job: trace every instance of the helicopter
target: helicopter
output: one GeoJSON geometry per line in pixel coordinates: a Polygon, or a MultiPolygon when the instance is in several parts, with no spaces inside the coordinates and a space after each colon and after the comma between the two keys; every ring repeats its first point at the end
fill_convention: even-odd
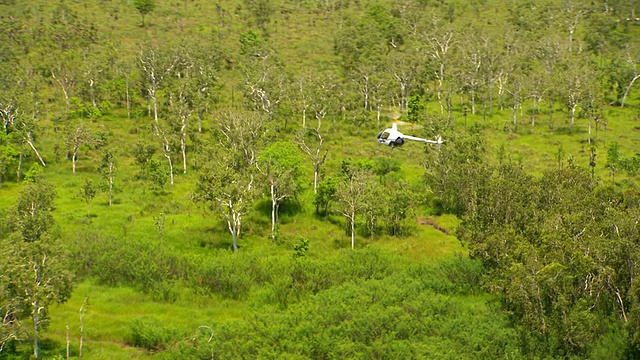
{"type": "Polygon", "coordinates": [[[405,142],[405,140],[411,140],[420,142],[433,144],[437,144],[439,148],[443,141],[439,135],[436,140],[430,140],[418,137],[403,134],[403,133],[398,130],[398,124],[403,125],[413,125],[411,124],[400,121],[395,118],[392,124],[392,127],[381,131],[378,135],[377,138],[378,143],[389,146],[393,148],[402,146],[405,142]]]}

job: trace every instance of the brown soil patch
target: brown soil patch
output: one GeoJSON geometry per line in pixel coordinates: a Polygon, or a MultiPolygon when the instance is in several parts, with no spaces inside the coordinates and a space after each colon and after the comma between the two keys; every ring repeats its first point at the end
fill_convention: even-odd
{"type": "Polygon", "coordinates": [[[418,219],[418,224],[423,225],[427,225],[432,227],[438,230],[447,235],[451,235],[451,232],[447,229],[439,225],[431,218],[427,218],[425,219],[418,219]]]}

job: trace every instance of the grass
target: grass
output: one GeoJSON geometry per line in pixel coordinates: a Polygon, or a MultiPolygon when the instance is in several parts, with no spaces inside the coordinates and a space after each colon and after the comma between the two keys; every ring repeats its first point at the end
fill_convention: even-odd
{"type": "MultiPolygon", "coordinates": [[[[78,196],[79,188],[88,177],[98,184],[101,180],[95,169],[100,158],[99,151],[83,148],[79,154],[77,174],[71,174],[71,162],[63,160],[54,161],[52,125],[48,118],[43,122],[42,153],[48,162],[45,172],[47,180],[55,184],[58,194],[55,204],[54,216],[64,239],[73,239],[87,229],[112,237],[128,237],[161,243],[174,252],[200,254],[216,249],[230,249],[230,236],[223,220],[190,201],[195,175],[190,167],[188,174],[176,174],[176,184],[155,192],[150,182],[139,180],[130,152],[130,144],[149,138],[146,116],[127,122],[124,110],[114,109],[112,113],[91,124],[107,135],[118,156],[117,183],[123,192],[116,193],[114,206],[107,206],[106,194],[100,193],[91,204],[91,217],[87,216],[87,205],[78,196]],[[165,219],[162,238],[154,220],[162,213],[165,219]],[[136,123],[140,126],[140,132],[135,133],[136,123]]],[[[77,286],[69,302],[51,307],[51,323],[45,334],[45,338],[58,344],[65,344],[67,323],[70,329],[73,348],[78,346],[79,309],[87,295],[91,305],[85,316],[85,357],[95,359],[152,358],[152,353],[128,345],[132,319],[149,316],[188,332],[202,325],[220,324],[241,319],[251,305],[247,302],[193,295],[188,289],[179,288],[177,301],[171,303],[154,301],[154,296],[128,287],[108,287],[100,285],[93,279],[83,279],[77,286]]],[[[220,74],[227,85],[236,84],[235,104],[240,103],[238,89],[242,83],[237,56],[239,34],[249,28],[241,18],[247,14],[236,14],[235,1],[217,2],[198,1],[172,2],[158,1],[156,10],[146,18],[147,26],[140,27],[140,16],[128,1],[102,1],[98,3],[71,1],[64,4],[78,13],[80,18],[96,25],[103,40],[117,41],[118,56],[135,62],[142,42],[164,44],[176,39],[217,42],[234,69],[223,69],[220,74]]],[[[552,122],[546,113],[537,117],[535,127],[528,124],[528,115],[519,116],[518,132],[511,131],[511,110],[496,111],[484,121],[480,113],[467,115],[467,126],[478,124],[485,127],[491,161],[497,161],[497,150],[503,145],[511,159],[536,175],[558,166],[556,155],[561,145],[564,151],[561,163],[566,166],[568,156],[573,156],[578,166],[587,166],[591,147],[586,142],[588,131],[585,119],[578,119],[573,134],[569,133],[567,113],[556,108],[552,122]]],[[[299,207],[293,212],[283,208],[279,230],[279,245],[274,245],[269,239],[269,214],[260,211],[260,204],[245,218],[240,244],[242,251],[261,251],[266,254],[287,256],[301,236],[311,241],[308,256],[318,258],[329,256],[339,249],[350,247],[350,237],[345,234],[343,218],[335,213],[325,218],[314,215],[312,185],[313,176],[310,162],[305,162],[305,187],[298,199],[299,207]]],[[[288,70],[295,74],[308,70],[335,68],[339,59],[333,51],[333,36],[342,23],[340,17],[361,13],[363,6],[332,13],[327,21],[318,12],[298,11],[293,16],[279,10],[298,5],[283,1],[272,1],[275,9],[270,30],[265,36],[275,45],[288,70]]],[[[338,173],[343,159],[398,159],[401,167],[399,174],[412,185],[421,183],[424,145],[411,143],[397,149],[379,146],[374,139],[379,130],[374,119],[359,128],[328,118],[324,122],[329,156],[323,170],[326,176],[338,173]]],[[[460,220],[451,215],[432,216],[429,208],[418,208],[413,234],[402,239],[383,235],[371,239],[360,234],[356,238],[356,247],[374,246],[384,248],[417,262],[427,262],[466,252],[454,235],[460,220]],[[429,218],[428,224],[417,222],[429,218]]],[[[625,108],[607,108],[605,118],[609,123],[606,130],[599,128],[597,142],[592,128],[593,144],[597,152],[596,175],[606,181],[610,179],[606,163],[606,145],[613,141],[619,142],[624,156],[631,156],[640,146],[640,100],[638,92],[633,90],[625,108]]],[[[22,185],[10,180],[0,183],[0,209],[6,209],[14,204],[22,185]]],[[[474,21],[490,17],[496,24],[506,15],[493,9],[502,2],[490,0],[474,21]]],[[[61,90],[54,86],[50,93],[49,113],[60,113],[61,90]]],[[[57,3],[42,0],[19,5],[25,7],[44,6],[41,16],[47,16],[57,3]]],[[[457,103],[452,114],[459,130],[465,123],[457,103]]],[[[427,113],[439,113],[439,107],[435,99],[428,104],[427,113]]],[[[231,95],[228,87],[221,96],[224,103],[230,103],[231,95]]],[[[291,130],[298,127],[300,120],[298,115],[288,123],[291,130]]],[[[620,184],[625,180],[638,181],[623,174],[615,177],[620,184]]],[[[209,117],[204,125],[209,128],[215,125],[215,118],[209,117]]],[[[454,0],[460,17],[464,6],[454,0]]],[[[488,27],[501,32],[496,25],[488,27]]]]}
{"type": "Polygon", "coordinates": [[[131,335],[131,324],[134,319],[148,317],[152,317],[164,324],[181,330],[186,333],[195,333],[198,327],[202,325],[210,326],[240,319],[248,309],[244,302],[185,294],[182,298],[172,303],[158,302],[153,300],[150,295],[141,293],[128,287],[107,287],[96,284],[90,278],[78,284],[69,302],[51,307],[52,320],[46,334],[46,339],[62,344],[66,342],[66,325],[70,328],[71,345],[75,350],[79,346],[80,336],[80,321],[79,310],[87,297],[89,306],[84,319],[84,353],[87,358],[123,359],[132,357],[142,359],[151,358],[153,354],[132,346],[128,343],[131,335]]]}
{"type": "MultiPolygon", "coordinates": [[[[52,162],[46,168],[46,178],[57,186],[58,193],[54,215],[64,237],[73,237],[87,228],[117,237],[128,236],[154,242],[161,242],[174,251],[197,254],[216,248],[230,248],[230,237],[224,223],[220,219],[191,202],[190,195],[195,174],[177,175],[175,186],[167,185],[165,192],[152,190],[151,184],[137,179],[137,167],[121,153],[118,180],[123,191],[116,194],[114,206],[108,206],[105,194],[100,193],[92,203],[92,216],[88,219],[86,204],[76,195],[86,176],[99,183],[95,168],[99,153],[84,149],[80,156],[78,173],[72,175],[68,161],[52,162]],[[165,216],[164,235],[161,239],[153,218],[161,213],[165,216]]],[[[92,358],[151,358],[152,353],[128,345],[132,321],[137,318],[151,317],[187,333],[204,324],[218,324],[241,319],[251,302],[197,296],[181,288],[177,301],[170,303],[154,301],[154,294],[145,294],[129,287],[108,287],[97,284],[90,278],[79,283],[68,303],[51,307],[52,322],[45,334],[45,339],[57,344],[57,350],[65,343],[67,322],[71,330],[72,347],[77,347],[79,322],[78,311],[85,297],[89,296],[91,306],[85,320],[85,354],[92,358]]],[[[310,241],[309,256],[320,258],[350,245],[350,237],[345,235],[343,218],[335,213],[325,218],[314,216],[311,166],[307,163],[306,184],[294,212],[284,206],[281,217],[279,246],[269,240],[269,215],[257,203],[254,210],[245,220],[240,245],[243,251],[261,251],[273,255],[290,253],[301,235],[310,241]]],[[[378,236],[373,239],[358,234],[355,245],[359,248],[369,246],[381,247],[417,262],[429,262],[456,254],[467,254],[453,234],[460,220],[451,215],[433,216],[428,208],[418,208],[417,219],[430,219],[430,223],[414,225],[414,234],[404,238],[378,236]]],[[[557,166],[553,147],[562,144],[567,154],[575,153],[577,158],[587,156],[583,144],[576,139],[585,135],[579,124],[573,134],[551,132],[541,118],[533,131],[527,132],[523,125],[517,133],[495,130],[487,131],[490,146],[494,150],[502,144],[510,149],[514,160],[538,172],[557,166]]],[[[324,170],[328,175],[338,171],[343,158],[361,159],[379,157],[398,159],[401,165],[400,173],[413,184],[421,182],[421,156],[424,145],[410,144],[394,150],[375,144],[375,129],[362,129],[357,136],[339,128],[328,135],[330,155],[324,170]]],[[[634,110],[625,110],[621,119],[608,129],[608,141],[636,122],[628,115],[634,110]]],[[[20,184],[5,182],[0,190],[3,207],[9,206],[17,196],[20,184]]],[[[113,137],[120,137],[123,144],[136,135],[128,134],[125,127],[113,122],[113,137]]],[[[497,114],[486,122],[488,128],[496,127],[503,115],[497,114]]],[[[638,141],[628,136],[622,138],[624,149],[638,141]]],[[[601,160],[597,169],[600,175],[607,172],[601,160]]],[[[603,141],[598,143],[599,149],[605,148],[603,141]]]]}
{"type": "MultiPolygon", "coordinates": [[[[195,174],[178,175],[174,186],[167,185],[165,192],[153,191],[150,184],[138,179],[136,166],[121,156],[118,179],[123,191],[115,195],[116,203],[108,207],[105,194],[98,194],[92,205],[92,216],[88,219],[86,204],[76,195],[86,176],[99,183],[95,168],[99,154],[85,149],[81,154],[77,173],[72,175],[68,161],[52,162],[46,168],[46,178],[57,186],[58,193],[54,215],[64,237],[74,237],[86,228],[117,237],[128,236],[154,242],[160,241],[173,251],[198,254],[216,248],[230,248],[230,237],[225,225],[220,219],[192,203],[189,198],[195,174]],[[165,216],[164,235],[161,239],[153,218],[161,213],[165,216]]],[[[241,319],[251,302],[197,296],[181,288],[177,301],[170,303],[154,301],[154,294],[145,294],[129,287],[108,287],[97,284],[90,278],[79,283],[68,303],[51,307],[51,325],[44,334],[45,339],[59,345],[54,349],[61,349],[66,340],[66,325],[69,324],[73,348],[78,346],[79,308],[87,295],[91,305],[85,316],[85,353],[87,357],[99,359],[151,358],[153,353],[128,345],[132,321],[137,318],[151,317],[187,333],[202,325],[220,324],[241,319]]],[[[314,216],[311,166],[307,163],[306,186],[299,197],[297,211],[288,211],[285,205],[281,218],[279,246],[269,240],[269,213],[260,210],[259,204],[245,220],[240,246],[243,251],[263,251],[269,254],[288,254],[300,235],[310,240],[309,256],[319,258],[350,246],[350,238],[344,232],[344,218],[335,214],[325,218],[314,216]]],[[[416,262],[428,262],[456,254],[467,254],[453,234],[460,220],[450,215],[432,216],[427,208],[417,210],[417,219],[430,218],[432,223],[416,224],[414,234],[404,238],[381,236],[370,239],[360,234],[356,237],[356,247],[374,246],[384,248],[416,262]]],[[[588,156],[584,143],[577,140],[585,135],[584,128],[578,125],[574,134],[551,132],[541,118],[532,132],[522,126],[518,133],[496,130],[487,131],[492,150],[503,144],[510,150],[513,159],[538,172],[558,166],[553,154],[561,143],[567,154],[574,154],[578,160],[588,156]]],[[[339,129],[329,137],[330,156],[325,167],[326,174],[337,173],[343,158],[360,159],[378,157],[396,158],[400,161],[402,174],[412,183],[420,183],[422,145],[412,143],[393,150],[375,144],[375,129],[361,129],[359,136],[351,135],[339,129]]],[[[637,145],[637,139],[625,135],[624,128],[634,127],[637,120],[632,118],[633,108],[615,114],[622,117],[611,122],[607,134],[608,141],[619,135],[624,150],[637,145]]],[[[21,185],[10,181],[4,183],[0,191],[3,208],[11,206],[21,185]]],[[[113,136],[123,139],[134,137],[124,127],[113,122],[113,136]]],[[[488,128],[497,127],[503,114],[496,114],[486,122],[488,128]]],[[[597,168],[598,174],[606,176],[607,170],[601,157],[597,168]]],[[[604,140],[597,143],[600,155],[604,152],[604,140]]]]}

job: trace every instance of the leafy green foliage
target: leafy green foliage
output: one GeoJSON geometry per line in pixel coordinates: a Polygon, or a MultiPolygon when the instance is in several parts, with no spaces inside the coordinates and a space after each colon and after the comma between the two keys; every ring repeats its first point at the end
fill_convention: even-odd
{"type": "Polygon", "coordinates": [[[426,185],[439,199],[444,210],[455,214],[462,215],[469,211],[473,211],[474,205],[473,200],[476,189],[484,180],[487,175],[484,165],[486,141],[482,133],[478,131],[467,133],[452,134],[448,139],[446,147],[442,147],[438,150],[429,150],[429,155],[432,160],[426,163],[427,167],[423,178],[426,185]]]}
{"type": "Polygon", "coordinates": [[[97,194],[97,190],[91,179],[86,178],[84,183],[79,192],[80,197],[87,205],[87,216],[90,217],[91,215],[90,211],[91,207],[91,203],[97,194]]]}
{"type": "Polygon", "coordinates": [[[110,149],[105,149],[103,153],[101,162],[98,167],[98,171],[101,175],[103,179],[104,183],[102,187],[108,194],[109,205],[112,205],[113,201],[113,194],[115,187],[115,178],[117,169],[115,155],[110,149]]]}
{"type": "Polygon", "coordinates": [[[152,145],[139,142],[134,145],[132,151],[135,163],[140,167],[140,176],[145,179],[147,178],[151,161],[156,149],[153,145],[152,145]]]}
{"type": "Polygon", "coordinates": [[[148,164],[149,170],[149,175],[154,185],[154,189],[159,188],[160,190],[164,190],[165,186],[168,181],[169,177],[169,172],[166,168],[160,161],[154,159],[150,159],[148,164]]]}
{"type": "Polygon", "coordinates": [[[142,16],[142,25],[144,28],[145,22],[145,17],[148,13],[152,12],[155,8],[155,0],[134,0],[133,3],[134,6],[142,16]]]}
{"type": "Polygon", "coordinates": [[[16,137],[5,133],[4,131],[0,131],[0,185],[5,178],[6,178],[10,171],[13,167],[18,162],[19,152],[16,141],[16,137]]]}
{"type": "MultiPolygon", "coordinates": [[[[249,317],[250,321],[219,328],[214,334],[214,347],[219,355],[224,357],[263,356],[339,357],[344,358],[385,356],[405,358],[434,357],[450,357],[494,358],[509,355],[515,357],[519,355],[514,332],[499,330],[505,323],[506,319],[490,311],[472,312],[470,303],[460,301],[452,294],[458,294],[455,290],[448,295],[432,288],[432,282],[441,282],[438,267],[433,267],[431,273],[423,272],[418,277],[408,277],[399,273],[379,276],[358,283],[350,282],[319,293],[305,302],[289,307],[286,312],[257,313],[249,317]],[[240,347],[228,346],[231,338],[244,339],[240,347]]],[[[454,283],[464,283],[464,280],[454,279],[454,283]]]]}
{"type": "Polygon", "coordinates": [[[533,334],[547,339],[546,351],[550,354],[563,352],[581,355],[587,354],[593,344],[607,331],[605,323],[597,319],[628,318],[627,307],[633,301],[628,296],[631,282],[628,277],[636,271],[634,265],[623,270],[616,259],[605,254],[619,253],[620,247],[635,231],[624,226],[636,216],[637,209],[628,207],[612,189],[598,186],[586,170],[570,168],[547,172],[540,180],[529,177],[518,167],[507,165],[494,170],[488,182],[480,187],[476,199],[477,207],[462,224],[459,233],[462,240],[468,242],[472,256],[482,260],[489,270],[484,285],[489,289],[504,294],[507,306],[518,323],[533,334]]]}
{"type": "MultiPolygon", "coordinates": [[[[637,236],[636,157],[627,156],[625,149],[633,148],[638,95],[636,86],[638,29],[633,2],[436,1],[228,1],[144,2],[151,10],[138,1],[62,2],[2,0],[3,21],[0,25],[0,97],[1,110],[0,169],[3,179],[0,207],[9,213],[21,189],[46,177],[61,194],[49,212],[57,221],[55,247],[73,249],[74,260],[64,260],[104,295],[108,320],[91,328],[90,358],[150,357],[165,349],[165,358],[204,358],[221,357],[399,358],[638,357],[637,236]],[[274,231],[280,241],[268,245],[265,215],[255,210],[257,196],[225,197],[244,204],[227,215],[238,219],[232,232],[243,239],[239,253],[211,249],[230,247],[219,222],[188,201],[199,176],[210,198],[200,203],[216,211],[222,204],[213,196],[250,188],[258,193],[265,182],[255,169],[264,145],[290,141],[302,118],[303,137],[311,147],[299,146],[313,160],[314,192],[319,178],[339,176],[341,159],[350,157],[378,176],[369,180],[352,234],[371,235],[357,251],[341,251],[342,222],[336,215],[335,187],[328,180],[316,199],[316,211],[327,216],[313,218],[308,207],[313,197],[306,183],[296,184],[296,213],[274,231]],[[61,171],[64,142],[74,165],[80,150],[83,176],[92,178],[104,159],[98,147],[118,148],[119,182],[125,191],[115,207],[96,206],[92,230],[103,235],[98,241],[87,234],[86,222],[79,221],[82,204],[72,199],[81,183],[61,171]],[[373,141],[390,107],[424,126],[421,137],[443,136],[441,147],[414,145],[388,151],[373,141]],[[416,225],[415,214],[453,212],[466,222],[458,234],[478,262],[459,257],[446,264],[416,266],[382,251],[385,247],[412,259],[438,258],[443,248],[460,250],[454,237],[434,226],[416,225]],[[586,166],[590,150],[604,154],[610,141],[619,143],[614,188],[602,187],[597,178],[609,171],[602,161],[592,166],[591,182],[570,172],[542,173],[553,166],[563,171],[569,155],[571,172],[586,166]],[[154,354],[122,344],[122,330],[132,323],[128,313],[124,324],[114,320],[119,300],[131,308],[145,306],[160,319],[139,326],[142,347],[153,348],[154,354]],[[167,172],[153,156],[158,144],[130,151],[141,139],[161,137],[163,160],[184,155],[180,181],[166,185],[167,172]],[[157,20],[142,31],[131,26],[137,22],[132,2],[142,16],[157,10],[157,20]],[[212,338],[211,333],[243,340],[237,350],[212,338]],[[136,293],[137,304],[108,296],[122,291],[136,293]],[[165,337],[178,322],[192,327],[179,330],[181,339],[165,337]],[[234,120],[256,120],[262,112],[265,121],[229,123],[243,108],[252,110],[234,120]],[[152,160],[156,190],[144,189],[152,160]],[[189,311],[189,317],[171,313],[181,306],[189,311]],[[416,183],[423,169],[425,165],[424,188],[416,183]],[[293,260],[292,247],[305,255],[293,260]],[[140,178],[131,175],[140,167],[140,178]]],[[[49,344],[48,358],[63,354],[64,322],[77,317],[76,304],[52,308],[49,344]]],[[[5,356],[27,358],[26,335],[12,343],[20,349],[5,356]]],[[[18,228],[12,220],[1,223],[3,237],[18,228]]],[[[343,175],[351,178],[359,167],[353,164],[343,175]]]]}
{"type": "Polygon", "coordinates": [[[301,258],[305,256],[309,248],[309,240],[305,238],[301,237],[300,239],[299,237],[299,242],[296,244],[294,244],[294,249],[293,258],[296,259],[301,258]]]}
{"type": "Polygon", "coordinates": [[[30,183],[21,190],[18,200],[13,209],[9,214],[8,220],[11,230],[20,233],[24,241],[29,242],[36,241],[54,225],[54,220],[51,212],[53,208],[53,202],[56,195],[56,191],[53,185],[43,180],[30,183]]]}
{"type": "Polygon", "coordinates": [[[136,346],[155,351],[161,351],[167,349],[184,336],[180,331],[166,326],[152,317],[146,318],[138,318],[133,320],[131,324],[131,332],[130,339],[131,345],[136,346]]]}
{"type": "Polygon", "coordinates": [[[45,328],[49,319],[48,312],[50,304],[66,302],[73,290],[72,275],[66,266],[66,254],[56,239],[47,232],[54,224],[51,214],[53,200],[57,194],[53,186],[41,179],[27,185],[21,192],[14,208],[9,213],[6,220],[11,224],[7,233],[0,233],[0,254],[4,260],[0,263],[0,352],[9,341],[20,341],[27,334],[33,341],[33,354],[37,359],[40,349],[40,331],[45,328]],[[31,323],[29,329],[24,325],[28,318],[31,323]]]}
{"type": "Polygon", "coordinates": [[[327,178],[321,181],[318,186],[314,199],[315,212],[319,215],[327,215],[330,203],[335,199],[337,180],[338,179],[333,177],[331,178],[327,178]]]}
{"type": "Polygon", "coordinates": [[[619,170],[623,170],[627,172],[630,176],[635,176],[640,170],[640,154],[636,154],[632,157],[627,157],[623,156],[620,152],[620,148],[618,143],[614,141],[609,144],[607,148],[607,162],[606,167],[610,169],[612,177],[615,177],[615,175],[619,170]]]}

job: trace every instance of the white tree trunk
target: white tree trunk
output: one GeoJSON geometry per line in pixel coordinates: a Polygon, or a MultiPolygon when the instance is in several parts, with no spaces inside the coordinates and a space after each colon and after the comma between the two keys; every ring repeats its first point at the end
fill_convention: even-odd
{"type": "Polygon", "coordinates": [[[181,139],[181,150],[183,162],[183,173],[186,174],[187,170],[186,151],[186,142],[185,135],[183,132],[181,139]]]}
{"type": "Polygon", "coordinates": [[[276,218],[276,207],[277,203],[274,184],[272,183],[270,188],[271,196],[272,208],[271,215],[272,225],[271,223],[272,240],[275,244],[276,240],[275,228],[276,218]]]}
{"type": "Polygon", "coordinates": [[[78,147],[77,145],[73,147],[72,162],[72,171],[75,175],[76,169],[76,165],[77,153],[78,147]]]}
{"type": "MultiPolygon", "coordinates": [[[[112,175],[110,175],[109,178],[109,190],[108,188],[109,206],[113,205],[112,204],[112,202],[113,186],[114,180],[112,175]]],[[[113,165],[110,165],[110,169],[112,166],[113,165]]],[[[112,171],[111,169],[110,172],[112,171]]]]}
{"type": "Polygon", "coordinates": [[[571,133],[573,133],[574,127],[575,116],[575,112],[577,107],[577,104],[573,104],[571,107],[570,111],[571,115],[571,133]]]}
{"type": "Polygon", "coordinates": [[[631,80],[626,89],[622,99],[621,102],[621,108],[624,107],[624,104],[627,96],[634,82],[639,78],[640,78],[640,74],[635,76],[633,76],[635,77],[631,80]]]}
{"type": "Polygon", "coordinates": [[[154,118],[156,130],[156,133],[158,130],[159,124],[157,108],[157,100],[155,94],[155,89],[151,97],[153,104],[154,118]]]}
{"type": "Polygon", "coordinates": [[[170,184],[173,185],[174,185],[173,165],[172,159],[170,154],[169,153],[165,153],[164,155],[167,159],[169,164],[170,172],[170,184]]]}
{"type": "Polygon", "coordinates": [[[355,247],[355,212],[352,211],[350,219],[351,225],[351,241],[352,249],[356,248],[355,247]]]}
{"type": "Polygon", "coordinates": [[[38,302],[37,297],[32,303],[33,309],[32,318],[34,329],[33,339],[34,343],[34,357],[37,358],[39,357],[39,311],[40,311],[38,302]]]}
{"type": "Polygon", "coordinates": [[[307,112],[306,106],[304,109],[303,107],[302,116],[302,125],[303,129],[306,128],[306,110],[307,112]]]}
{"type": "Polygon", "coordinates": [[[51,71],[52,77],[57,81],[61,88],[63,92],[65,99],[65,116],[68,120],[70,104],[68,91],[67,88],[63,82],[57,77],[56,76],[52,69],[51,71]]]}
{"type": "Polygon", "coordinates": [[[237,245],[237,241],[240,224],[240,215],[235,212],[235,211],[231,210],[232,212],[232,221],[230,224],[230,229],[232,237],[232,243],[234,252],[237,252],[238,248],[237,245]]]}
{"type": "Polygon", "coordinates": [[[17,168],[16,173],[16,177],[17,181],[20,181],[21,177],[21,169],[23,156],[23,152],[22,149],[19,155],[19,159],[17,168]]]}
{"type": "Polygon", "coordinates": [[[234,223],[233,229],[231,230],[232,240],[233,249],[234,253],[237,252],[238,249],[237,244],[237,227],[234,223]]]}
{"type": "Polygon", "coordinates": [[[27,143],[32,149],[36,155],[40,162],[43,166],[47,166],[46,165],[43,159],[34,145],[32,140],[31,139],[31,134],[29,133],[27,133],[27,137],[26,141],[27,143]]]}

